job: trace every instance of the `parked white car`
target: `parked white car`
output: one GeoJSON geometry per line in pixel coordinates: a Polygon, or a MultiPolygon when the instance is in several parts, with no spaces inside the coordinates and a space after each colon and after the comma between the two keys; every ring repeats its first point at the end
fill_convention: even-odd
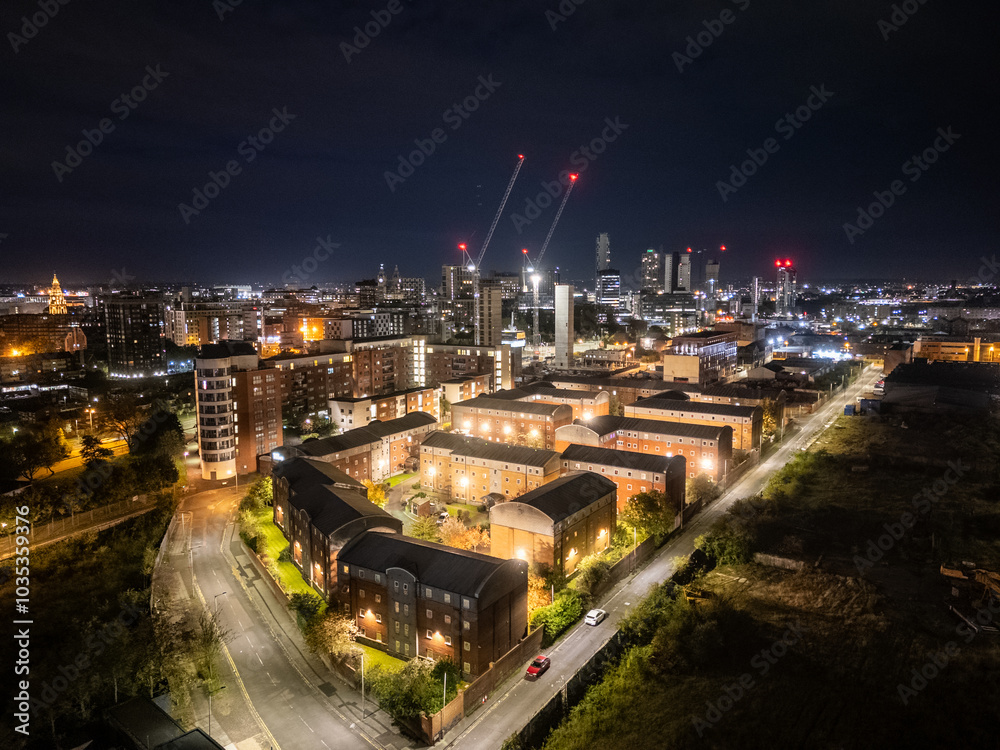
{"type": "Polygon", "coordinates": [[[596,626],[606,618],[607,612],[601,609],[595,609],[588,612],[585,617],[584,621],[586,625],[596,626]]]}

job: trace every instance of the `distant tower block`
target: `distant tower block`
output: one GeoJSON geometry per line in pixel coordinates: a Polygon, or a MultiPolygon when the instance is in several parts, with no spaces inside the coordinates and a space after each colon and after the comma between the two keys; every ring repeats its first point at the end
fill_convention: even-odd
{"type": "Polygon", "coordinates": [[[66,315],[68,312],[67,303],[56,274],[54,274],[52,284],[49,293],[49,314],[56,315],[66,315]]]}
{"type": "Polygon", "coordinates": [[[574,325],[574,286],[567,284],[555,284],[555,366],[561,368],[567,368],[571,366],[573,361],[574,325]]]}

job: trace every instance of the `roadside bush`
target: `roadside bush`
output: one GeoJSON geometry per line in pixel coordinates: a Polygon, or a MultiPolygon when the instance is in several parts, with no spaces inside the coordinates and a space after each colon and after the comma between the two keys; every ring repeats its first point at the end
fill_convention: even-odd
{"type": "Polygon", "coordinates": [[[543,646],[549,646],[570,627],[582,617],[584,610],[584,598],[578,591],[569,588],[559,591],[554,602],[547,606],[539,608],[531,615],[531,628],[544,627],[543,646]]]}
{"type": "Polygon", "coordinates": [[[602,554],[596,553],[583,558],[578,566],[577,590],[588,599],[592,598],[595,590],[608,574],[611,566],[602,554]]]}
{"type": "Polygon", "coordinates": [[[285,546],[279,553],[278,558],[278,562],[288,563],[292,562],[291,550],[291,546],[285,546]]]}

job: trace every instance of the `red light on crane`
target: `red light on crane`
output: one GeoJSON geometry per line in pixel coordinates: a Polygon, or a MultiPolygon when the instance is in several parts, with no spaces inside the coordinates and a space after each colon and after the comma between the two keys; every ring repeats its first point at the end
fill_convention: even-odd
{"type": "Polygon", "coordinates": [[[726,250],[726,246],[725,245],[721,245],[720,247],[720,251],[724,251],[726,250]]]}
{"type": "Polygon", "coordinates": [[[689,253],[691,253],[693,248],[689,247],[685,250],[689,253]]]}
{"type": "Polygon", "coordinates": [[[467,246],[465,243],[461,243],[457,246],[459,250],[465,252],[467,248],[467,246]]]}
{"type": "Polygon", "coordinates": [[[522,253],[526,255],[528,254],[528,250],[529,249],[525,248],[523,250],[522,248],[522,253]]]}
{"type": "Polygon", "coordinates": [[[518,158],[523,160],[524,158],[524,156],[522,154],[518,154],[518,158]]]}
{"type": "Polygon", "coordinates": [[[790,267],[792,265],[791,260],[785,260],[785,265],[786,267],[790,267]]]}
{"type": "Polygon", "coordinates": [[[782,263],[781,260],[776,260],[775,263],[776,267],[781,267],[782,263]]]}
{"type": "Polygon", "coordinates": [[[568,178],[572,181],[570,182],[575,182],[578,178],[579,174],[570,174],[568,178]]]}

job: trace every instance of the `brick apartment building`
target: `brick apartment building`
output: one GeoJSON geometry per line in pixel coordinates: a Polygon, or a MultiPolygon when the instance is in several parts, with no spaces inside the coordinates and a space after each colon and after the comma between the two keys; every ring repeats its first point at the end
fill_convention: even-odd
{"type": "Polygon", "coordinates": [[[572,418],[588,419],[595,416],[605,415],[609,413],[610,395],[607,391],[596,390],[590,391],[558,389],[545,382],[536,382],[514,389],[498,391],[491,395],[495,398],[527,402],[560,405],[569,405],[572,409],[572,418]]]}
{"type": "Polygon", "coordinates": [[[476,398],[453,404],[451,408],[452,423],[455,429],[465,434],[473,435],[497,442],[522,443],[551,449],[554,444],[556,428],[572,423],[572,407],[562,404],[538,403],[480,396],[476,398]]]}
{"type": "Polygon", "coordinates": [[[586,421],[578,420],[557,430],[555,450],[565,451],[572,444],[628,451],[669,457],[681,455],[687,460],[686,471],[689,479],[703,472],[716,481],[721,481],[732,466],[732,428],[727,425],[699,425],[638,418],[606,416],[586,421]]]}
{"type": "Polygon", "coordinates": [[[655,378],[646,378],[626,377],[614,378],[590,376],[575,376],[559,375],[550,377],[548,381],[542,381],[557,389],[577,391],[606,391],[619,406],[626,406],[641,398],[651,397],[668,390],[679,390],[689,394],[698,393],[702,389],[695,383],[677,383],[655,378]]]}
{"type": "Polygon", "coordinates": [[[327,598],[337,590],[337,557],[342,546],[367,528],[402,533],[402,522],[369,501],[365,487],[330,464],[308,458],[293,458],[276,465],[272,474],[273,497],[273,520],[291,544],[292,560],[306,580],[327,598]]]}
{"type": "Polygon", "coordinates": [[[763,408],[759,406],[752,406],[692,401],[682,394],[670,393],[664,395],[642,399],[624,407],[624,416],[645,419],[650,419],[701,425],[727,425],[733,428],[733,448],[747,451],[760,449],[762,436],[763,408]]]}
{"type": "Polygon", "coordinates": [[[419,656],[435,659],[448,658],[460,667],[464,678],[472,681],[527,635],[527,563],[514,559],[502,559],[390,533],[366,531],[354,537],[338,552],[337,590],[333,598],[344,613],[356,617],[360,639],[405,660],[419,656]]]}
{"type": "Polygon", "coordinates": [[[448,493],[452,499],[470,503],[486,502],[486,498],[491,495],[496,499],[510,499],[557,478],[560,473],[559,454],[553,451],[491,442],[480,438],[442,432],[432,432],[420,445],[420,480],[422,488],[448,493]]]}
{"type": "Polygon", "coordinates": [[[440,422],[440,389],[433,387],[417,387],[380,396],[356,397],[341,397],[329,399],[330,420],[342,430],[348,430],[365,425],[375,420],[386,421],[398,418],[412,412],[426,412],[440,422]]]}
{"type": "Polygon", "coordinates": [[[619,514],[624,510],[625,502],[635,494],[656,491],[664,493],[678,512],[684,507],[686,483],[686,459],[678,454],[671,457],[580,445],[571,445],[562,452],[561,460],[563,472],[586,471],[598,473],[614,482],[617,487],[617,510],[619,514]]]}
{"type": "Polygon", "coordinates": [[[297,457],[314,458],[332,465],[357,481],[371,480],[378,482],[404,470],[404,461],[417,455],[419,444],[439,423],[431,416],[421,412],[413,412],[402,417],[384,422],[377,422],[327,438],[308,440],[299,445],[286,447],[271,457],[276,463],[286,458],[297,457]]]}
{"type": "Polygon", "coordinates": [[[717,382],[724,382],[735,376],[737,365],[737,347],[738,333],[729,331],[702,331],[674,337],[663,353],[663,378],[668,381],[696,383],[700,385],[706,385],[717,382]]]}
{"type": "Polygon", "coordinates": [[[584,557],[607,549],[615,529],[617,514],[617,486],[608,478],[597,473],[584,471],[567,474],[512,501],[495,505],[490,510],[491,554],[499,557],[520,559],[530,564],[546,565],[566,576],[571,575],[584,557]]]}

